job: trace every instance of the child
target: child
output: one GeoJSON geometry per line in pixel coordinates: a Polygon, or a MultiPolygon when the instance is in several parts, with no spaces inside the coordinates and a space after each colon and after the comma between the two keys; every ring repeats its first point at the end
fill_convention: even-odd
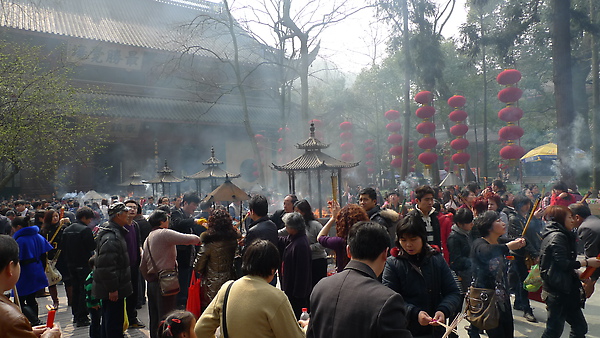
{"type": "Polygon", "coordinates": [[[92,293],[93,276],[94,264],[95,255],[88,260],[89,265],[92,270],[85,280],[84,286],[86,297],[86,303],[91,319],[89,331],[90,338],[100,338],[100,328],[101,310],[100,312],[101,304],[101,300],[93,298],[92,293]]]}
{"type": "Polygon", "coordinates": [[[179,310],[171,312],[161,324],[158,330],[158,336],[162,338],[166,337],[185,338],[196,338],[194,330],[196,320],[194,316],[191,312],[179,310]]]}

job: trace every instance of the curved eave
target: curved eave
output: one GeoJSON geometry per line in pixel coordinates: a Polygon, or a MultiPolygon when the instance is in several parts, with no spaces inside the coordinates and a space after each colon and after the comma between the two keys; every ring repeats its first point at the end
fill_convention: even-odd
{"type": "Polygon", "coordinates": [[[172,183],[180,183],[185,181],[184,179],[178,178],[171,175],[167,175],[165,176],[161,176],[154,179],[148,181],[149,184],[172,183]]]}
{"type": "Polygon", "coordinates": [[[187,179],[200,179],[198,180],[216,178],[220,179],[231,178],[237,178],[241,176],[240,174],[236,174],[230,173],[218,167],[212,167],[201,170],[201,171],[189,176],[183,176],[187,179]]]}
{"type": "Polygon", "coordinates": [[[217,158],[212,157],[205,161],[201,163],[204,165],[216,165],[223,164],[224,162],[217,159],[217,158]]]}
{"type": "Polygon", "coordinates": [[[343,169],[352,168],[358,166],[360,162],[347,162],[336,159],[319,151],[314,151],[312,152],[306,152],[295,159],[285,164],[281,165],[272,164],[272,169],[280,171],[299,171],[312,170],[343,169]]]}
{"type": "Polygon", "coordinates": [[[325,149],[329,147],[331,145],[322,142],[314,137],[311,137],[302,143],[296,144],[297,149],[325,149]]]}

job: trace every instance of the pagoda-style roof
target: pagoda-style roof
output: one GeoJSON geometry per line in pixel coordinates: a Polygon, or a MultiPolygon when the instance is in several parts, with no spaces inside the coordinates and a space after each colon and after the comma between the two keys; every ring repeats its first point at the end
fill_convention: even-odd
{"type": "Polygon", "coordinates": [[[322,142],[315,137],[315,130],[314,123],[311,123],[310,132],[310,137],[302,143],[295,145],[299,149],[305,149],[305,153],[291,161],[285,164],[281,165],[272,164],[272,168],[279,171],[302,171],[320,169],[335,169],[350,168],[358,166],[360,162],[347,162],[339,160],[324,153],[320,150],[328,147],[329,145],[322,142]]]}
{"type": "Polygon", "coordinates": [[[147,182],[151,184],[166,183],[179,183],[185,181],[185,180],[174,176],[173,174],[173,170],[169,168],[167,164],[167,160],[165,160],[165,164],[163,168],[156,173],[160,174],[155,178],[152,179],[147,182]]]}
{"type": "Polygon", "coordinates": [[[129,175],[129,180],[122,182],[124,183],[119,184],[119,186],[144,186],[146,182],[141,179],[141,175],[139,173],[135,172],[130,176],[129,175]]]}
{"type": "Polygon", "coordinates": [[[298,149],[313,150],[324,149],[329,147],[329,144],[324,143],[315,137],[315,130],[314,123],[311,123],[310,131],[310,135],[308,139],[301,143],[295,145],[298,149]]]}
{"type": "Polygon", "coordinates": [[[207,160],[201,163],[204,165],[207,165],[208,167],[194,174],[189,176],[185,176],[186,179],[201,179],[224,178],[235,178],[240,177],[240,174],[234,174],[221,169],[218,165],[224,162],[216,158],[215,155],[214,146],[211,149],[211,157],[207,160]]]}

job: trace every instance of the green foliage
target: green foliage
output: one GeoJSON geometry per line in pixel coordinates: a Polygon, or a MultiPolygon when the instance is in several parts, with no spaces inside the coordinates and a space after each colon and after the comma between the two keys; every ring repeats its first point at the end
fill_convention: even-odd
{"type": "Polygon", "coordinates": [[[0,177],[0,189],[15,175],[22,170],[30,171],[39,178],[49,178],[56,173],[59,166],[74,161],[86,164],[103,143],[103,123],[88,114],[101,110],[96,104],[85,100],[82,95],[91,91],[78,89],[69,84],[69,73],[72,68],[63,62],[58,52],[46,53],[40,48],[16,43],[0,42],[0,113],[2,117],[0,121],[0,161],[6,169],[4,177],[0,177]]]}

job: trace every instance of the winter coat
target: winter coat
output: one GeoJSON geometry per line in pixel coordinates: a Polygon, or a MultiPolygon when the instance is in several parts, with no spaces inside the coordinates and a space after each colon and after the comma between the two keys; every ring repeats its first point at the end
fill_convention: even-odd
{"type": "Polygon", "coordinates": [[[77,222],[68,226],[63,232],[59,248],[62,250],[61,256],[63,254],[69,267],[88,267],[88,262],[96,246],[92,230],[82,223],[77,222]]]}
{"type": "Polygon", "coordinates": [[[457,272],[462,272],[467,271],[470,273],[472,269],[472,265],[470,255],[472,242],[469,234],[462,230],[456,225],[452,225],[452,229],[447,241],[448,245],[450,264],[451,269],[457,272]]]}
{"type": "Polygon", "coordinates": [[[96,255],[94,271],[94,278],[92,292],[94,298],[99,299],[108,299],[110,292],[118,291],[119,300],[129,296],[133,292],[131,280],[130,265],[128,254],[127,246],[124,235],[127,230],[112,221],[110,221],[100,226],[96,241],[96,255]]]}
{"type": "Polygon", "coordinates": [[[298,298],[307,297],[310,295],[312,288],[312,282],[311,265],[312,261],[311,250],[305,233],[300,233],[293,235],[289,235],[285,237],[279,237],[279,250],[282,255],[282,262],[280,270],[282,281],[281,289],[288,295],[298,298]]]}
{"type": "Polygon", "coordinates": [[[383,274],[383,284],[400,294],[405,299],[408,324],[408,328],[414,336],[428,335],[441,336],[444,331],[438,332],[439,328],[432,326],[421,326],[418,321],[418,315],[420,311],[426,311],[432,318],[437,311],[441,311],[448,319],[460,309],[462,299],[459,288],[443,256],[428,245],[424,245],[425,254],[419,264],[402,249],[398,251],[394,250],[391,256],[387,258],[383,274]]]}
{"type": "Polygon", "coordinates": [[[194,270],[202,274],[202,284],[201,303],[205,308],[211,302],[218,292],[223,284],[229,280],[235,279],[234,277],[233,264],[235,253],[237,246],[237,241],[235,238],[215,241],[211,241],[205,231],[201,236],[201,242],[203,243],[200,247],[194,263],[194,270]]]}
{"type": "Polygon", "coordinates": [[[36,226],[29,227],[25,227],[17,231],[13,236],[19,246],[19,257],[21,268],[21,272],[20,277],[16,285],[18,293],[22,296],[30,295],[49,285],[45,272],[44,265],[41,258],[43,254],[53,249],[52,245],[42,236],[39,233],[39,228],[36,226]]]}
{"type": "MultiPolygon", "coordinates": [[[[520,249],[512,251],[515,256],[526,257],[524,256],[529,255],[534,259],[539,256],[540,240],[539,235],[533,225],[534,220],[532,218],[532,222],[529,227],[525,235],[526,242],[526,246],[520,249]]],[[[508,224],[508,238],[512,240],[520,237],[524,229],[525,225],[527,221],[524,217],[516,213],[510,213],[508,216],[509,223],[508,224]]]]}
{"type": "Polygon", "coordinates": [[[540,265],[540,271],[543,282],[543,287],[544,291],[555,294],[560,294],[569,295],[572,297],[579,297],[579,293],[582,286],[577,274],[575,270],[581,267],[580,263],[576,259],[577,255],[576,248],[576,235],[557,222],[552,221],[546,224],[546,230],[543,235],[541,250],[540,265]]]}

